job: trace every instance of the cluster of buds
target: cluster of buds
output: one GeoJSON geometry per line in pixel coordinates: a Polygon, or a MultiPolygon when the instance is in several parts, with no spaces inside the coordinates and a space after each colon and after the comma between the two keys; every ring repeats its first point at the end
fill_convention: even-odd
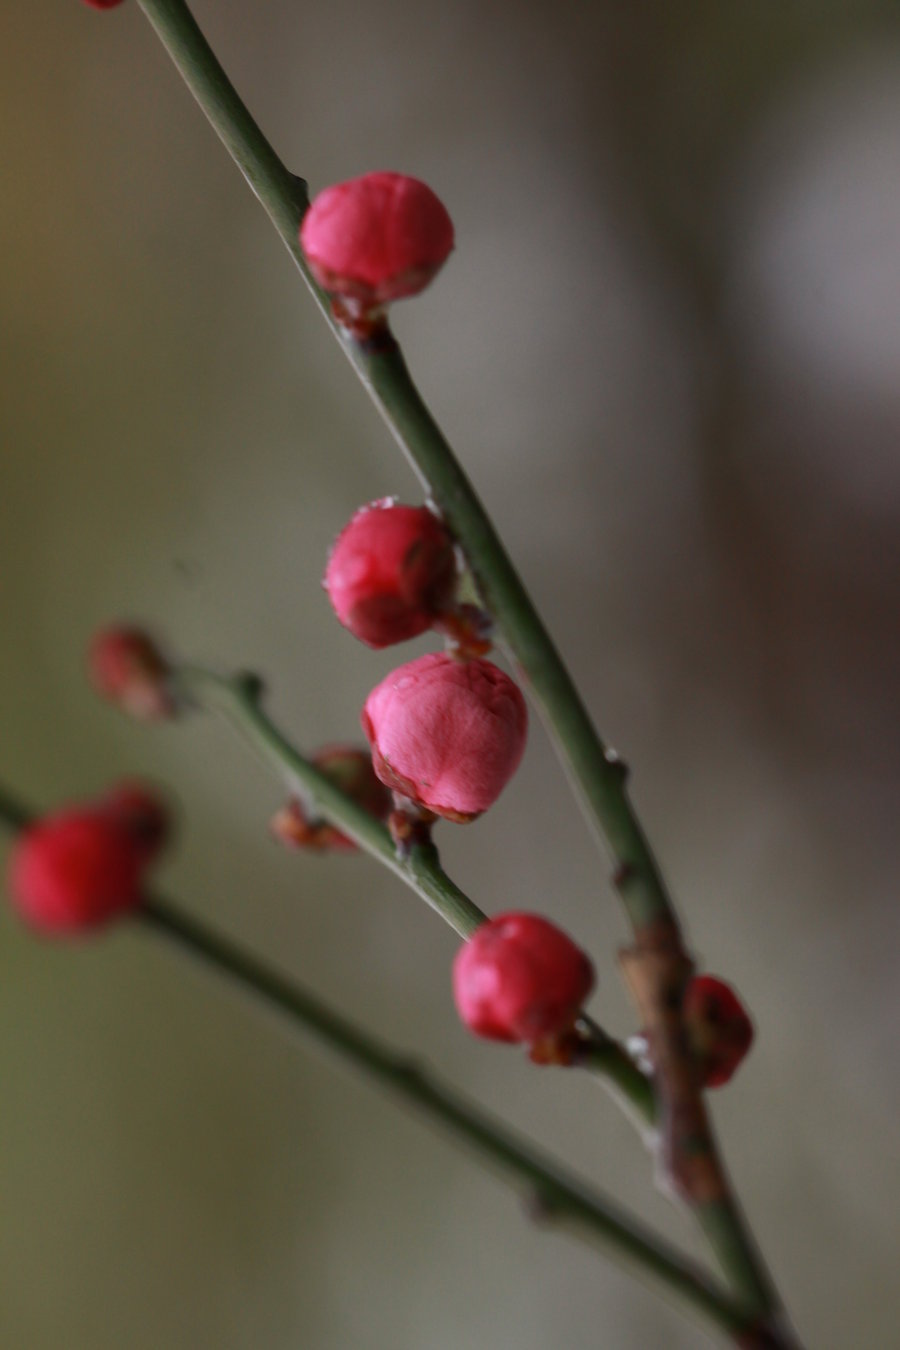
{"type": "MultiPolygon", "coordinates": [[[[371,647],[382,648],[435,629],[448,637],[452,653],[431,654],[396,669],[368,695],[362,718],[378,779],[409,802],[412,809],[459,822],[472,820],[493,803],[518,766],[524,749],[528,719],[521,693],[510,677],[482,657],[488,648],[482,616],[473,606],[456,603],[457,563],[454,539],[435,511],[383,499],[360,508],[335,539],[323,582],[337,618],[353,635],[371,647]]],[[[301,225],[300,241],[313,276],[338,306],[335,312],[359,338],[361,323],[373,323],[388,302],[417,293],[428,283],[453,249],[454,231],[448,212],[430,188],[416,179],[396,173],[377,172],[327,188],[315,198],[301,225]]]]}
{"type": "Polygon", "coordinates": [[[11,852],[8,875],[10,896],[16,909],[29,925],[43,933],[64,935],[95,929],[140,906],[144,872],[155,859],[167,837],[170,825],[166,808],[155,793],[137,783],[123,783],[98,802],[69,807],[47,815],[22,833],[11,852]]]}
{"type": "MultiPolygon", "coordinates": [[[[398,845],[420,834],[422,821],[436,816],[462,823],[473,820],[494,802],[521,762],[527,731],[526,706],[516,683],[484,657],[489,648],[482,614],[456,601],[455,541],[432,510],[381,500],[360,509],[336,538],[323,582],[339,622],[364,643],[378,649],[434,629],[448,638],[449,652],[429,654],[393,670],[367,697],[362,716],[376,776],[408,805],[389,818],[398,845]]],[[[370,338],[382,322],[385,304],[422,290],[445,261],[455,242],[452,222],[435,194],[418,180],[391,173],[374,173],[327,188],[313,202],[301,226],[300,241],[315,280],[331,296],[335,317],[358,339],[370,338]]],[[[537,1062],[565,1062],[562,1047],[594,982],[590,960],[564,933],[540,916],[515,913],[485,923],[459,952],[454,967],[454,993],[461,1020],[476,1034],[493,1039],[526,1043],[537,1062]]],[[[704,1087],[727,1082],[752,1042],[752,1024],[730,988],[710,976],[692,980],[684,1002],[684,1029],[704,1087]]],[[[299,829],[306,843],[310,826],[297,807],[281,818],[283,830],[299,829]]]]}
{"type": "MultiPolygon", "coordinates": [[[[348,746],[325,747],[314,756],[315,767],[374,818],[388,822],[400,849],[426,836],[434,819],[471,822],[492,805],[515,772],[523,755],[527,731],[526,704],[516,682],[484,657],[490,646],[485,614],[457,598],[458,552],[453,535],[435,510],[383,498],[360,508],[337,537],[329,556],[323,583],[337,618],[358,640],[377,650],[434,630],[444,636],[449,650],[427,654],[396,668],[370,692],[361,716],[371,753],[348,746]]],[[[385,305],[423,289],[445,261],[454,243],[453,223],[433,191],[416,179],[393,173],[373,173],[326,189],[315,199],[303,221],[299,237],[313,277],[332,298],[335,314],[355,338],[365,341],[382,325],[385,305]]],[[[141,875],[166,835],[166,814],[151,794],[125,784],[97,806],[61,812],[28,831],[14,852],[11,867],[12,894],[23,915],[42,929],[64,931],[94,926],[138,904],[141,875]]],[[[590,959],[565,933],[540,915],[516,912],[485,922],[458,952],[453,969],[454,996],[461,1021],[479,1037],[525,1045],[538,1063],[571,1063],[577,1044],[575,1024],[595,981],[590,959]]],[[[92,678],[99,691],[134,715],[149,719],[173,716],[172,670],[154,642],[139,630],[119,625],[96,636],[89,657],[92,678]]],[[[726,1083],[753,1041],[753,1026],[731,988],[711,976],[693,978],[686,991],[683,1010],[685,1034],[704,1087],[726,1083]]],[[[298,798],[291,798],[272,820],[272,832],[288,846],[313,850],[353,850],[353,841],[298,798]]],[[[121,0],[86,0],[96,8],[111,8],[121,0]]]]}
{"type": "MultiPolygon", "coordinates": [[[[482,613],[456,601],[457,568],[454,541],[442,520],[430,509],[381,500],[359,509],[339,535],[329,557],[324,584],[337,618],[356,638],[378,649],[434,629],[447,639],[449,651],[426,654],[395,669],[367,696],[362,717],[376,776],[395,793],[400,807],[390,818],[400,848],[434,817],[470,822],[492,805],[519,766],[527,734],[526,704],[516,682],[484,657],[490,646],[482,613]]],[[[374,173],[327,189],[315,199],[301,227],[301,242],[314,278],[331,295],[335,315],[358,339],[372,336],[387,302],[418,292],[442,265],[453,246],[453,226],[443,206],[425,184],[397,174],[374,173]]],[[[590,960],[557,927],[536,915],[510,914],[483,925],[457,955],[453,978],[457,1006],[463,1022],[479,1036],[527,1044],[543,1058],[549,1038],[557,1044],[572,1030],[579,1008],[594,983],[590,960]]]]}

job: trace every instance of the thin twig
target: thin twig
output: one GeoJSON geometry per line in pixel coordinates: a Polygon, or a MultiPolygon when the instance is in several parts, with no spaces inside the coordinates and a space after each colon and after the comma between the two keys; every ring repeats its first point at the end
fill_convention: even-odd
{"type": "MultiPolygon", "coordinates": [[[[386,1089],[393,1098],[414,1107],[471,1147],[482,1159],[527,1188],[535,1211],[541,1218],[598,1246],[638,1273],[652,1277],[741,1345],[750,1345],[761,1330],[746,1309],[718,1287],[699,1268],[600,1193],[588,1187],[441,1084],[408,1059],[385,1046],[309,993],[228,939],[159,896],[147,896],[136,916],[143,925],[204,965],[223,974],[289,1020],[331,1054],[353,1065],[386,1089]]],[[[35,817],[18,800],[0,787],[0,823],[18,832],[35,817]]]]}
{"type": "MultiPolygon", "coordinates": [[[[200,667],[181,665],[172,667],[172,691],[187,704],[217,711],[238,731],[269,768],[274,769],[280,779],[297,780],[308,796],[313,809],[395,874],[446,921],[462,937],[467,939],[488,916],[446,875],[434,844],[417,843],[401,858],[386,827],[339,788],[292,744],[263,709],[261,682],[253,675],[222,676],[200,667]]],[[[646,1139],[656,1117],[651,1084],[621,1044],[609,1036],[587,1016],[581,1018],[582,1041],[577,1063],[598,1079],[626,1104],[646,1139]]]]}
{"type": "Polygon", "coordinates": [[[604,745],[556,648],[474,488],[413,383],[399,346],[385,329],[373,344],[356,342],[334,319],[328,299],[312,278],[299,242],[299,227],[309,203],[305,183],[286,168],[249,113],[205,39],[184,0],[138,0],[193,95],[265,209],[335,335],[396,440],[424,482],[462,546],[474,578],[553,733],[579,791],[615,860],[617,889],[635,928],[663,916],[674,921],[674,910],[642,830],[625,793],[626,769],[619,757],[604,745]]]}
{"type": "MultiPolygon", "coordinates": [[[[334,322],[322,293],[313,283],[299,244],[298,228],[307,204],[306,185],[286,169],[248,112],[202,34],[184,0],[139,0],[140,4],[204,112],[258,196],[398,443],[419,471],[462,546],[479,587],[550,726],[580,794],[615,858],[615,882],[635,933],[635,953],[652,948],[661,929],[675,965],[684,970],[688,961],[674,907],[627,794],[622,763],[602,743],[566,668],[472,486],[412,382],[398,347],[390,338],[368,347],[344,335],[334,322]]],[[[683,983],[668,982],[674,999],[672,1017],[653,1012],[664,1145],[661,1157],[671,1170],[671,1181],[697,1212],[723,1267],[761,1313],[776,1313],[779,1301],[729,1185],[684,1046],[679,1007],[683,983]],[[704,1155],[706,1176],[715,1176],[715,1223],[707,1222],[708,1191],[690,1189],[697,1172],[682,1153],[686,1144],[704,1155]],[[678,1128],[673,1094],[690,1099],[695,1134],[688,1140],[678,1128]]]]}
{"type": "Polygon", "coordinates": [[[700,1269],[600,1193],[581,1182],[435,1080],[413,1062],[382,1045],[370,1035],[225,938],[163,900],[155,898],[145,904],[141,916],[150,927],[203,962],[224,972],[296,1023],[325,1048],[350,1063],[386,1088],[394,1098],[403,1100],[475,1149],[482,1159],[526,1186],[540,1217],[591,1242],[639,1272],[653,1276],[743,1346],[753,1345],[761,1330],[750,1313],[713,1284],[700,1269]]]}
{"type": "Polygon", "coordinates": [[[442,871],[435,846],[415,843],[406,856],[400,857],[386,827],[340,788],[292,745],[261,707],[261,684],[253,675],[223,676],[196,666],[176,666],[172,675],[173,691],[188,702],[220,713],[243,737],[267,766],[275,770],[281,780],[297,780],[309,795],[318,813],[353,839],[356,844],[396,874],[434,909],[460,936],[467,939],[488,916],[442,871]]]}

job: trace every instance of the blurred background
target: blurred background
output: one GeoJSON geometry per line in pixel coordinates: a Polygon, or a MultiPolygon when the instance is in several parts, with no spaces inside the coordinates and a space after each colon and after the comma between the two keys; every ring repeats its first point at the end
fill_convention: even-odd
{"type": "MultiPolygon", "coordinates": [[[[733,1086],[713,1103],[734,1177],[804,1339],[820,1349],[889,1345],[896,1339],[900,1088],[897,1072],[900,830],[900,29],[894,5],[864,1],[453,4],[196,0],[197,18],[276,149],[313,188],[378,167],[424,177],[450,208],[458,249],[430,292],[394,313],[417,380],[486,500],[605,734],[632,764],[634,795],[704,966],[737,985],[756,1016],[759,1043],[733,1086]]],[[[688,1227],[650,1187],[648,1157],[598,1086],[463,1034],[450,1003],[451,931],[366,858],[304,859],[279,851],[266,834],[280,788],[212,717],[154,730],[134,725],[93,698],[82,672],[88,634],[109,618],[143,619],[189,657],[263,672],[275,714],[303,746],[358,735],[358,710],[370,686],[429,644],[373,654],[336,625],[319,584],[329,543],[358,503],[390,492],[417,501],[417,487],[317,314],[282,247],[132,2],[104,15],[72,0],[29,6],[1,0],[0,447],[0,778],[39,807],[101,792],[116,776],[141,774],[169,787],[181,814],[160,887],[440,1072],[688,1246],[688,1227]]],[[[221,1350],[692,1347],[708,1343],[691,1322],[589,1250],[526,1222],[514,1194],[465,1155],[144,933],[122,929],[79,948],[38,943],[5,911],[0,918],[0,1343],[16,1350],[221,1350]]],[[[596,1015],[621,1035],[634,1025],[613,957],[627,936],[607,877],[536,718],[525,764],[493,812],[469,828],[440,826],[445,865],[485,909],[536,908],[550,913],[597,957],[596,1015]]]]}

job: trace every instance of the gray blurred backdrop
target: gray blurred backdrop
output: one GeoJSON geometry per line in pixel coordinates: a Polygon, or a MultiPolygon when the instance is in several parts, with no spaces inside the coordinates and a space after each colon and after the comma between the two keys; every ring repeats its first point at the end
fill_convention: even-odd
{"type": "MultiPolygon", "coordinates": [[[[738,985],[757,1016],[758,1048],[715,1110],[735,1177],[803,1336],[821,1350],[897,1343],[897,1057],[900,495],[900,35],[895,6],[863,0],[445,4],[196,0],[199,20],[276,148],[313,188],[378,167],[423,176],[449,205],[458,249],[432,290],[394,315],[422,388],[486,499],[605,733],[632,764],[635,795],[703,963],[738,985]]],[[[417,1055],[678,1238],[689,1230],[649,1186],[647,1159],[628,1125],[591,1081],[529,1067],[518,1053],[467,1038],[455,1020],[447,975],[455,938],[410,893],[363,858],[307,859],[281,853],[265,832],[280,791],[224,727],[205,717],[175,728],[143,729],[96,702],[82,675],[87,635],[108,618],[144,618],[188,655],[265,674],[276,714],[303,745],[358,735],[358,709],[371,684],[428,644],[374,654],[335,623],[319,584],[330,539],[363,500],[418,492],[264,218],[132,3],[102,15],[73,0],[0,4],[0,34],[0,526],[2,778],[40,806],[99,792],[119,774],[143,774],[171,788],[181,822],[159,882],[188,906],[417,1055]]],[[[74,949],[35,942],[5,911],[0,919],[0,1344],[13,1350],[413,1350],[692,1347],[708,1343],[692,1323],[587,1249],[527,1224],[512,1192],[426,1127],[336,1068],[232,991],[131,930],[74,949]]],[[[446,865],[484,908],[535,907],[554,916],[597,956],[596,1014],[622,1034],[633,1024],[613,961],[626,933],[606,876],[536,719],[525,764],[495,810],[470,828],[440,827],[446,865]]]]}

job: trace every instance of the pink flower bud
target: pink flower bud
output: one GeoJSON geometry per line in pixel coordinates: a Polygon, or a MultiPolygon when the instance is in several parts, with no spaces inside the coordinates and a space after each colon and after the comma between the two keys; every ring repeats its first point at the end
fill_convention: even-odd
{"type": "Polygon", "coordinates": [[[99,693],[135,717],[146,720],[162,719],[174,715],[175,707],[168,685],[170,669],[153,640],[142,630],[125,626],[112,626],[98,632],[92,640],[87,657],[90,679],[99,693]]]}
{"type": "Polygon", "coordinates": [[[47,816],[24,831],[15,844],[9,858],[8,881],[12,902],[24,919],[36,929],[53,934],[71,933],[96,928],[140,905],[140,882],[150,855],[146,841],[136,834],[129,819],[117,812],[113,798],[96,806],[72,807],[47,816]]]}
{"type": "Polygon", "coordinates": [[[329,558],[324,584],[339,621],[368,646],[378,648],[416,636],[427,630],[452,599],[456,578],[453,542],[442,522],[427,508],[401,505],[385,498],[359,509],[338,537],[329,558]]]}
{"type": "Polygon", "coordinates": [[[754,1028],[749,1016],[731,987],[716,977],[705,975],[692,978],[686,989],[683,1004],[683,1016],[690,1046],[701,1067],[704,1087],[718,1087],[728,1082],[750,1049],[754,1036],[754,1028]]]}
{"type": "Polygon", "coordinates": [[[324,189],[313,201],[301,225],[300,241],[316,281],[330,294],[349,297],[371,307],[416,293],[425,287],[444,262],[455,244],[453,226],[445,207],[428,186],[414,178],[391,172],[374,172],[324,189]]]}
{"type": "Polygon", "coordinates": [[[442,653],[432,653],[397,668],[370,693],[362,714],[363,727],[373,749],[373,765],[380,780],[440,816],[457,821],[473,820],[494,802],[519,765],[526,741],[527,715],[524,699],[516,684],[495,665],[480,659],[460,662],[442,653]]]}
{"type": "MultiPolygon", "coordinates": [[[[343,791],[378,820],[386,820],[391,808],[391,794],[375,775],[369,752],[350,746],[324,747],[313,756],[313,763],[343,791]]],[[[275,837],[290,848],[318,851],[356,851],[356,844],[336,827],[316,816],[299,800],[292,798],[273,817],[270,828],[275,837]]]]}
{"type": "Polygon", "coordinates": [[[453,988],[457,1010],[464,1024],[477,1035],[496,1040],[534,1044],[569,1031],[594,984],[594,971],[589,959],[564,932],[544,918],[532,914],[512,913],[501,915],[483,924],[457,953],[453,966],[453,988]]]}

